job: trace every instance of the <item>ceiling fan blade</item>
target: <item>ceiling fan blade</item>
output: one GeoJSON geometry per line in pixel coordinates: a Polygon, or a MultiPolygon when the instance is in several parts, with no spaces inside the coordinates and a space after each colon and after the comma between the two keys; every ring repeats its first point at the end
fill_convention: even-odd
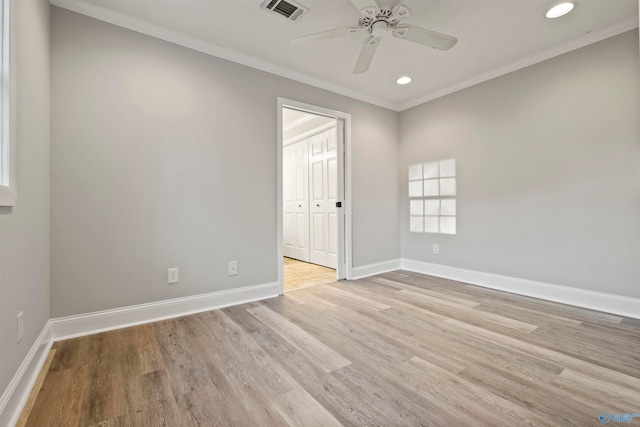
{"type": "Polygon", "coordinates": [[[372,35],[367,39],[363,45],[360,53],[353,70],[353,74],[358,74],[363,73],[367,71],[374,57],[380,42],[380,38],[372,35]]]}
{"type": "Polygon", "coordinates": [[[370,7],[378,8],[378,3],[377,5],[376,0],[351,0],[351,1],[358,11],[360,11],[365,8],[370,7]]]}
{"type": "Polygon", "coordinates": [[[315,41],[322,40],[344,36],[353,34],[362,30],[364,30],[359,26],[353,26],[349,27],[344,27],[340,28],[317,33],[307,35],[294,38],[290,40],[290,44],[301,44],[315,41]]]}
{"type": "Polygon", "coordinates": [[[447,50],[453,47],[458,42],[457,38],[430,30],[410,25],[404,24],[395,27],[392,33],[394,37],[414,42],[426,46],[441,50],[447,50]]]}

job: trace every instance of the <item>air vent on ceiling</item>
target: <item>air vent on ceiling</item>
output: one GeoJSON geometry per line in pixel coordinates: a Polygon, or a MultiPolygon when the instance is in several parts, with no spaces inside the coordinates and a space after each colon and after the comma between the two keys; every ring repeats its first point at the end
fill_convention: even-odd
{"type": "Polygon", "coordinates": [[[288,20],[295,22],[301,18],[309,9],[291,0],[267,0],[263,3],[262,8],[271,11],[288,20]]]}

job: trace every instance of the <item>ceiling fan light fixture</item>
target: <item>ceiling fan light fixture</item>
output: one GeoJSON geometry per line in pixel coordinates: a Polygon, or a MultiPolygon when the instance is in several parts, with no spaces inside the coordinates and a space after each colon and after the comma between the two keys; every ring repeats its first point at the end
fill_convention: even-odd
{"type": "Polygon", "coordinates": [[[557,18],[563,16],[567,14],[573,10],[575,6],[575,2],[564,2],[556,5],[552,7],[546,12],[545,17],[551,19],[557,18]]]}
{"type": "Polygon", "coordinates": [[[396,83],[399,85],[405,85],[411,82],[412,80],[412,78],[408,76],[402,76],[396,80],[396,83]]]}

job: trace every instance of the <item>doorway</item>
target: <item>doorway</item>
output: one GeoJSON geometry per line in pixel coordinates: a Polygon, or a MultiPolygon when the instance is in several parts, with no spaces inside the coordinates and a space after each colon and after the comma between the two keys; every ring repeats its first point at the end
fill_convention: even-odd
{"type": "Polygon", "coordinates": [[[283,107],[282,114],[283,138],[283,220],[284,292],[335,281],[336,279],[338,237],[337,222],[337,144],[336,119],[302,110],[283,107]]]}
{"type": "Polygon", "coordinates": [[[350,115],[285,99],[278,99],[278,276],[281,292],[344,279],[350,279],[351,273],[350,174],[350,115]]]}
{"type": "Polygon", "coordinates": [[[301,261],[291,258],[285,257],[283,261],[284,265],[284,292],[287,292],[333,282],[336,281],[336,270],[328,267],[301,261]]]}

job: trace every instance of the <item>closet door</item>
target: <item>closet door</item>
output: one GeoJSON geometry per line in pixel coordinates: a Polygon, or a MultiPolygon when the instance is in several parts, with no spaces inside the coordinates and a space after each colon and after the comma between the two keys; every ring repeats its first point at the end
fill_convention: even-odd
{"type": "Polygon", "coordinates": [[[284,214],[283,225],[284,256],[290,257],[303,261],[309,262],[309,197],[308,166],[308,140],[303,140],[283,148],[283,210],[284,214]]]}
{"type": "Polygon", "coordinates": [[[309,161],[310,193],[310,262],[333,268],[337,268],[337,217],[335,204],[337,200],[337,158],[336,129],[332,128],[309,139],[309,161]]]}

